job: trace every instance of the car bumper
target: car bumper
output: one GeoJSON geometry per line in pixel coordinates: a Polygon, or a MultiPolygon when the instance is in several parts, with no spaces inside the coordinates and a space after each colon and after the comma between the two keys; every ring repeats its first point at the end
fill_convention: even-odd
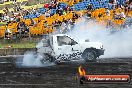
{"type": "Polygon", "coordinates": [[[98,54],[97,52],[98,56],[103,55],[104,55],[104,53],[105,49],[97,49],[98,54]]]}

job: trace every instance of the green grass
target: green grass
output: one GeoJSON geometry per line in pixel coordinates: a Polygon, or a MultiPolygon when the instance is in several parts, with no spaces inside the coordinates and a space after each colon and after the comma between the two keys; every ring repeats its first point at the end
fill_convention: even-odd
{"type": "Polygon", "coordinates": [[[0,22],[0,25],[5,25],[7,23],[5,22],[0,22]]]}
{"type": "Polygon", "coordinates": [[[8,46],[12,46],[12,48],[35,48],[36,44],[36,43],[25,42],[23,43],[16,43],[4,44],[0,44],[0,48],[4,48],[8,46]]]}

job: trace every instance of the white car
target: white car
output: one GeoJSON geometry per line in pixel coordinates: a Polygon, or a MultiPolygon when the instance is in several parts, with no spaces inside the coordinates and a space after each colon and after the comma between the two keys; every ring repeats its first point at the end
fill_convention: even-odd
{"type": "Polygon", "coordinates": [[[51,36],[45,35],[49,37],[48,38],[44,38],[42,41],[43,44],[40,48],[38,45],[37,49],[38,53],[45,56],[45,55],[49,57],[46,57],[46,60],[53,61],[60,61],[58,62],[65,61],[69,61],[78,60],[82,59],[86,61],[96,61],[96,58],[99,57],[99,56],[104,54],[104,52],[103,45],[99,42],[91,42],[87,40],[88,41],[82,42],[78,42],[73,39],[73,38],[68,35],[64,34],[56,34],[58,35],[53,35],[51,36]],[[45,44],[46,43],[48,44],[45,44]]]}

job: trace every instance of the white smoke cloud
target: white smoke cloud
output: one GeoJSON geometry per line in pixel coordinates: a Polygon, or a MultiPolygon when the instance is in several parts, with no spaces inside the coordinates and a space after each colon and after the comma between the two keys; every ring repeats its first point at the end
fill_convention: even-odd
{"type": "Polygon", "coordinates": [[[132,34],[132,30],[131,30],[132,28],[128,29],[116,30],[118,29],[109,30],[107,29],[103,26],[98,24],[92,20],[91,21],[87,21],[85,18],[81,18],[80,21],[79,19],[75,25],[74,29],[71,32],[67,33],[69,34],[75,38],[80,41],[84,41],[85,39],[89,39],[91,41],[99,42],[103,43],[105,51],[105,54],[101,57],[108,57],[106,58],[113,57],[128,57],[132,56],[132,37],[131,39],[132,34]]]}
{"type": "MultiPolygon", "coordinates": [[[[55,65],[55,63],[51,63],[51,62],[45,61],[46,62],[42,61],[43,59],[45,59],[45,57],[38,53],[35,52],[29,51],[28,52],[25,52],[24,57],[22,58],[22,60],[19,59],[19,61],[17,60],[17,66],[19,66],[19,67],[46,67],[46,66],[52,66],[55,65]],[[19,63],[18,63],[19,62],[19,63]]],[[[41,41],[36,45],[36,48],[40,48],[43,47],[43,44],[42,41],[41,41]]]]}
{"type": "Polygon", "coordinates": [[[28,52],[24,54],[23,63],[22,61],[22,66],[36,66],[36,67],[40,66],[41,68],[42,64],[40,60],[40,56],[39,58],[34,52],[28,52]]]}

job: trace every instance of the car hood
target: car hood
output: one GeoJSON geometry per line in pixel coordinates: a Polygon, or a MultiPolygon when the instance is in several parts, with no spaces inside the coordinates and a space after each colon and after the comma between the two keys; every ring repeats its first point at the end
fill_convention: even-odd
{"type": "Polygon", "coordinates": [[[80,42],[81,47],[87,48],[91,48],[102,49],[103,48],[103,44],[99,42],[80,42]]]}

